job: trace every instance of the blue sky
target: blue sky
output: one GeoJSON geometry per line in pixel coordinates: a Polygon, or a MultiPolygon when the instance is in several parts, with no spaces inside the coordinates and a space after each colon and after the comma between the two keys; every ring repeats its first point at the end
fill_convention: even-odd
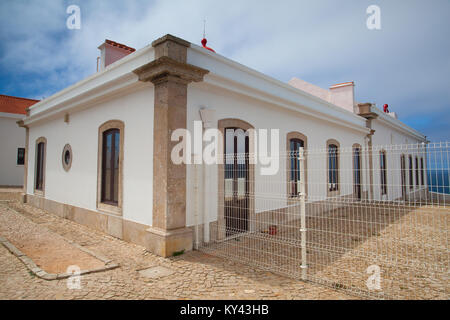
{"type": "Polygon", "coordinates": [[[372,102],[380,106],[388,102],[391,111],[397,112],[401,120],[424,133],[433,141],[450,140],[450,35],[450,1],[381,0],[249,1],[181,1],[167,0],[161,1],[69,0],[45,0],[35,1],[1,0],[0,8],[0,93],[35,98],[47,97],[95,72],[99,45],[107,38],[139,49],[168,32],[199,45],[203,32],[203,18],[207,20],[206,31],[209,45],[222,55],[286,82],[295,76],[325,88],[340,82],[355,80],[357,101],[372,102]],[[80,5],[81,13],[81,30],[66,29],[66,8],[72,4],[80,5]],[[381,8],[381,30],[369,30],[366,26],[366,8],[373,3],[381,8]]]}

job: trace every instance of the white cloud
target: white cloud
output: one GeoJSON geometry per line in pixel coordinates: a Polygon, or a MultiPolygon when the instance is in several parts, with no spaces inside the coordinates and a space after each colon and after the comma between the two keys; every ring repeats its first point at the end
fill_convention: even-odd
{"type": "Polygon", "coordinates": [[[324,87],[341,81],[356,80],[357,98],[362,101],[374,101],[379,104],[388,103],[404,117],[418,116],[425,111],[422,103],[429,102],[427,112],[443,112],[444,102],[449,101],[450,41],[446,33],[450,26],[446,15],[450,10],[450,2],[435,0],[433,7],[425,1],[376,1],[381,9],[382,31],[371,31],[366,28],[366,9],[374,1],[298,1],[181,1],[167,0],[150,2],[142,0],[134,1],[47,1],[2,1],[0,5],[0,39],[3,44],[1,60],[2,72],[34,73],[42,75],[42,82],[20,85],[37,88],[47,95],[54,88],[60,89],[95,72],[97,48],[106,38],[121,42],[139,49],[164,34],[171,33],[192,42],[200,43],[203,31],[203,18],[207,19],[207,32],[208,44],[221,54],[284,81],[296,76],[324,87]],[[66,6],[77,3],[81,9],[81,30],[66,30],[66,6]]]}

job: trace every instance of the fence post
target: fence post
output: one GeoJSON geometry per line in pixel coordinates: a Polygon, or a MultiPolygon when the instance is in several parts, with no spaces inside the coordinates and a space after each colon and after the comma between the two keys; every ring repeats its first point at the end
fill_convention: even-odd
{"type": "Polygon", "coordinates": [[[305,163],[304,148],[300,146],[299,151],[299,158],[300,180],[300,194],[299,192],[300,200],[300,219],[301,227],[300,225],[301,239],[301,264],[302,274],[301,276],[302,280],[307,280],[307,263],[306,234],[307,231],[306,226],[306,191],[305,184],[306,186],[305,175],[305,163]]]}
{"type": "Polygon", "coordinates": [[[195,160],[196,155],[194,153],[193,155],[194,163],[192,164],[193,168],[193,181],[194,201],[194,205],[195,227],[195,238],[194,249],[198,251],[199,245],[199,224],[198,213],[199,209],[198,202],[199,193],[198,178],[198,165],[195,160]]]}

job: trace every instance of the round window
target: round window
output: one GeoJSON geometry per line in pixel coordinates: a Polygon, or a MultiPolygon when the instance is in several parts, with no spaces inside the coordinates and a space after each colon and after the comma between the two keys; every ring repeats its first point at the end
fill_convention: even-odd
{"type": "Polygon", "coordinates": [[[69,171],[72,161],[72,150],[70,145],[68,144],[67,143],[64,147],[62,155],[62,164],[65,171],[69,171]]]}

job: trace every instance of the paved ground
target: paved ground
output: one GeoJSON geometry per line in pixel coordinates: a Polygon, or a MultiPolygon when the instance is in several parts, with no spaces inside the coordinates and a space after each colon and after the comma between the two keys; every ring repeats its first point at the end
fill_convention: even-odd
{"type": "Polygon", "coordinates": [[[92,255],[83,251],[70,243],[64,238],[40,224],[35,223],[29,219],[13,210],[0,203],[0,209],[3,209],[0,215],[0,234],[5,238],[9,239],[15,247],[28,257],[43,270],[48,273],[57,274],[66,273],[69,266],[76,264],[82,270],[91,270],[105,267],[105,263],[92,255]]]}
{"type": "MultiPolygon", "coordinates": [[[[220,258],[195,251],[187,253],[175,258],[166,259],[153,255],[140,246],[128,243],[27,205],[16,202],[1,202],[0,215],[5,215],[8,208],[14,209],[8,213],[18,217],[27,219],[55,234],[79,244],[120,264],[119,268],[113,270],[81,276],[81,289],[67,289],[67,280],[43,280],[30,273],[22,262],[0,245],[0,299],[352,299],[356,298],[327,288],[283,277],[220,258]],[[158,266],[154,272],[162,272],[159,278],[146,278],[138,270],[158,266]]],[[[14,223],[14,219],[4,219],[5,223],[14,223]]],[[[14,238],[8,240],[14,243],[14,238]]],[[[2,228],[9,228],[6,224],[2,228]]]]}
{"type": "MultiPolygon", "coordinates": [[[[307,234],[306,241],[306,258],[308,279],[330,286],[343,289],[365,297],[395,299],[450,299],[449,266],[449,243],[448,234],[450,223],[449,206],[435,204],[361,203],[330,210],[323,214],[310,215],[306,217],[307,234]],[[380,283],[379,290],[367,290],[368,267],[380,270],[380,283]]],[[[282,221],[280,218],[277,223],[277,235],[271,235],[264,233],[242,233],[238,237],[218,243],[212,243],[203,250],[212,254],[237,259],[250,265],[263,266],[270,270],[276,270],[280,273],[300,278],[302,269],[297,267],[302,264],[301,253],[301,225],[299,220],[282,221]]],[[[332,200],[327,204],[330,208],[337,203],[332,200]]]]}

